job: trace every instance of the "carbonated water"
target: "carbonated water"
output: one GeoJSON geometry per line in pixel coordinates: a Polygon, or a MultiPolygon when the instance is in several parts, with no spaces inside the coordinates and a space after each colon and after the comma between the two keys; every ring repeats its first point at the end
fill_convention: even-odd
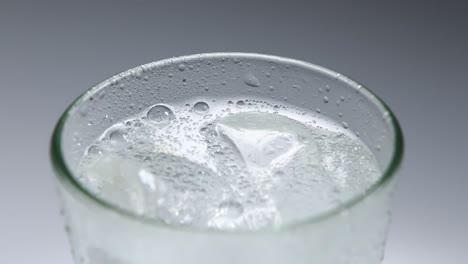
{"type": "MultiPolygon", "coordinates": [[[[344,201],[364,191],[375,182],[381,173],[377,162],[372,153],[358,137],[343,124],[334,122],[317,113],[307,112],[278,102],[241,98],[203,98],[205,99],[173,104],[156,104],[137,115],[115,124],[105,131],[88,149],[79,166],[79,181],[94,194],[127,211],[171,225],[223,230],[252,230],[277,227],[292,222],[319,215],[339,205],[344,201]]],[[[255,79],[245,79],[255,87],[255,79]]]]}

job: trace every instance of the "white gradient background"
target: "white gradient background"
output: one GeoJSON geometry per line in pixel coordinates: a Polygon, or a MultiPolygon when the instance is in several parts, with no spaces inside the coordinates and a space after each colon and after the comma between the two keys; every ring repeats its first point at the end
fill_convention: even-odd
{"type": "Polygon", "coordinates": [[[174,56],[217,51],[239,51],[272,54],[304,60],[336,70],[367,85],[390,105],[401,122],[406,140],[405,161],[395,202],[394,219],[388,243],[384,264],[447,263],[468,264],[468,141],[467,136],[468,92],[468,5],[460,1],[442,1],[438,4],[422,1],[341,1],[306,2],[269,1],[250,3],[213,1],[209,2],[192,1],[185,3],[127,1],[91,2],[77,1],[73,4],[32,1],[0,1],[0,263],[17,263],[72,264],[69,249],[58,211],[58,205],[48,158],[48,145],[52,129],[60,114],[73,99],[92,85],[116,73],[144,63],[174,56]]]}

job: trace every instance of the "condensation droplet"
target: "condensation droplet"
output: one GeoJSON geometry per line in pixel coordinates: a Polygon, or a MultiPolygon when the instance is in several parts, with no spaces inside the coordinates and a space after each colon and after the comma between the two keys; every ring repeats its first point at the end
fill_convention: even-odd
{"type": "Polygon", "coordinates": [[[185,71],[186,67],[186,65],[184,64],[180,64],[178,67],[179,70],[181,71],[185,71]]]}
{"type": "Polygon", "coordinates": [[[247,73],[244,77],[244,82],[249,86],[254,87],[258,87],[260,86],[260,82],[256,76],[251,73],[247,73]]]}
{"type": "Polygon", "coordinates": [[[241,100],[237,101],[236,105],[237,107],[241,107],[245,106],[245,102],[241,100]]]}
{"type": "Polygon", "coordinates": [[[326,103],[330,102],[329,101],[329,98],[325,96],[323,98],[323,102],[326,103]]]}
{"type": "Polygon", "coordinates": [[[147,115],[148,120],[150,120],[157,123],[166,123],[176,118],[173,112],[168,106],[161,104],[153,106],[148,112],[147,115]]]}
{"type": "Polygon", "coordinates": [[[381,151],[381,145],[379,144],[377,144],[375,148],[376,148],[377,151],[381,151]]]}
{"type": "Polygon", "coordinates": [[[348,129],[348,124],[345,122],[343,122],[341,123],[343,128],[348,129]]]}

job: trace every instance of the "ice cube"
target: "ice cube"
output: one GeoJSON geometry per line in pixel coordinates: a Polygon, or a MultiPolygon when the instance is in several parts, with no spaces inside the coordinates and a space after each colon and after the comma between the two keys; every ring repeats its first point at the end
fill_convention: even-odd
{"type": "Polygon", "coordinates": [[[248,165],[252,165],[260,167],[267,167],[281,162],[283,163],[292,158],[297,151],[301,146],[296,136],[292,134],[288,133],[265,130],[259,130],[245,129],[236,127],[232,127],[219,123],[217,127],[220,134],[227,138],[235,147],[239,152],[243,159],[248,165]]]}
{"type": "Polygon", "coordinates": [[[296,123],[292,124],[294,121],[285,117],[277,116],[272,117],[272,115],[258,112],[251,112],[234,115],[220,120],[217,124],[217,132],[233,145],[247,165],[259,168],[265,168],[285,165],[292,159],[297,151],[303,147],[303,145],[300,139],[307,135],[296,123]]]}

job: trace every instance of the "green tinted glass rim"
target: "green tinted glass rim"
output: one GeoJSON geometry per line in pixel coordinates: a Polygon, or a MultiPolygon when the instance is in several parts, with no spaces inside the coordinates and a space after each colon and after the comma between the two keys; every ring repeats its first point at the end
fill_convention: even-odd
{"type": "Polygon", "coordinates": [[[136,67],[118,74],[94,86],[85,92],[72,102],[59,119],[53,131],[50,147],[50,158],[52,166],[59,181],[82,198],[95,204],[105,210],[110,211],[128,219],[161,228],[166,228],[184,231],[204,233],[233,233],[237,234],[244,233],[250,234],[255,233],[269,233],[285,231],[324,221],[344,211],[348,210],[384,186],[394,177],[400,166],[403,158],[404,146],[403,135],[398,121],[389,107],[377,96],[364,86],[343,75],[323,67],[306,62],[277,56],[249,53],[226,52],[228,53],[212,53],[198,54],[162,60],[136,67]],[[135,70],[143,67],[152,68],[170,65],[174,65],[193,60],[221,59],[222,58],[253,59],[293,65],[334,77],[354,89],[370,101],[386,118],[389,123],[394,135],[393,143],[394,149],[389,163],[378,180],[365,191],[358,195],[353,197],[337,206],[319,214],[311,216],[275,227],[264,228],[253,230],[218,230],[186,226],[177,226],[168,224],[153,218],[145,217],[119,207],[94,195],[80,184],[76,179],[64,159],[61,146],[63,129],[70,115],[74,114],[74,109],[88,98],[106,86],[112,81],[131,74],[135,70]]]}

